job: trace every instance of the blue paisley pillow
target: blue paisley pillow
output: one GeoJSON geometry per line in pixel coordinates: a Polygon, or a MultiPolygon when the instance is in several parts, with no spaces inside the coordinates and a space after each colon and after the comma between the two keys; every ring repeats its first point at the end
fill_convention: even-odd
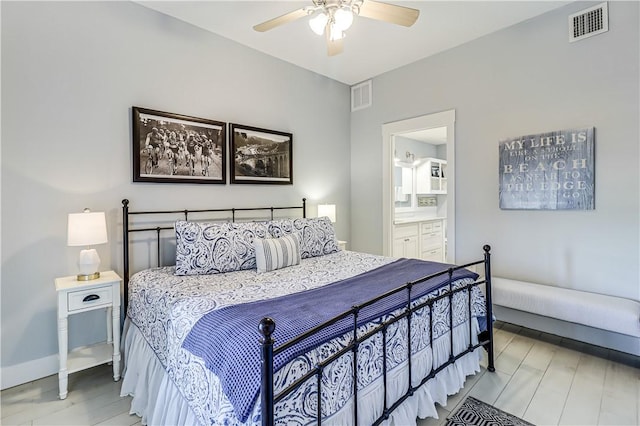
{"type": "Polygon", "coordinates": [[[264,222],[268,229],[269,234],[274,238],[279,238],[290,234],[294,232],[293,225],[293,219],[282,219],[280,220],[275,220],[264,222]]]}
{"type": "Polygon", "coordinates": [[[264,223],[251,222],[241,223],[217,223],[178,221],[175,223],[176,237],[176,275],[197,275],[222,273],[256,268],[256,261],[254,243],[255,238],[266,238],[270,236],[264,223]]]}
{"type": "Polygon", "coordinates": [[[268,230],[272,237],[277,238],[293,233],[298,233],[300,239],[301,259],[321,256],[339,251],[337,240],[335,235],[335,231],[331,222],[326,216],[319,218],[306,218],[275,220],[266,223],[268,230]]]}

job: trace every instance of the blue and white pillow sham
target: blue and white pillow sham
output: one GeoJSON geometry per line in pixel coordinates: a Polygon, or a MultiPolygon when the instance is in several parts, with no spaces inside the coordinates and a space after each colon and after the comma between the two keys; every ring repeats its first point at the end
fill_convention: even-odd
{"type": "Polygon", "coordinates": [[[220,223],[177,221],[175,225],[176,235],[176,275],[198,275],[222,273],[256,268],[256,260],[254,242],[255,238],[265,238],[269,237],[266,224],[256,222],[234,223],[220,223]]]}
{"type": "Polygon", "coordinates": [[[321,218],[306,218],[277,220],[265,222],[252,222],[220,223],[177,221],[175,225],[176,233],[176,275],[201,275],[223,273],[256,268],[256,254],[254,241],[258,239],[275,238],[296,234],[299,241],[298,251],[302,259],[325,255],[339,251],[338,245],[333,226],[328,217],[321,218]]]}
{"type": "Polygon", "coordinates": [[[339,251],[337,240],[335,235],[335,231],[331,222],[328,217],[322,217],[318,218],[306,218],[275,220],[267,223],[269,233],[274,237],[279,237],[296,232],[300,237],[302,259],[325,255],[339,251]]]}

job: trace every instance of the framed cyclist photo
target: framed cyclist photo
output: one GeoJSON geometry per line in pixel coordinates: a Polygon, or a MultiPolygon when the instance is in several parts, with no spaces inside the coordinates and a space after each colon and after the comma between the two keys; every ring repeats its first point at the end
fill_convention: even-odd
{"type": "Polygon", "coordinates": [[[230,124],[230,159],[231,183],[242,184],[292,184],[292,133],[269,130],[236,124],[230,124]]]}
{"type": "Polygon", "coordinates": [[[133,106],[132,111],[133,145],[133,182],[226,184],[226,123],[212,120],[141,108],[133,106]]]}

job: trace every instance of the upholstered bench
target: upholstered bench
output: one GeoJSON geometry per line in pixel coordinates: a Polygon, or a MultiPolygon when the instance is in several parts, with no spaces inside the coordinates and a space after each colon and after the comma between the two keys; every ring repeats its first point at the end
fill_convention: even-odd
{"type": "Polygon", "coordinates": [[[545,321],[537,318],[508,311],[505,321],[544,331],[635,354],[640,356],[640,301],[570,289],[496,277],[492,277],[493,304],[498,306],[496,316],[500,320],[501,307],[588,327],[590,329],[578,329],[570,324],[554,324],[547,322],[544,326],[545,321]],[[610,335],[596,332],[593,329],[614,333],[610,335]]]}

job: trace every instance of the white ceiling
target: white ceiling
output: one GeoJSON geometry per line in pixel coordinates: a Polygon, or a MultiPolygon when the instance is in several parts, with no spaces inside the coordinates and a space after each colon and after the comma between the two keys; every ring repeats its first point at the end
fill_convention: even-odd
{"type": "Polygon", "coordinates": [[[137,3],[187,22],[252,48],[349,85],[357,83],[509,26],[570,3],[566,1],[402,1],[389,0],[385,2],[420,9],[420,15],[416,23],[409,28],[357,16],[344,41],[344,53],[331,57],[327,57],[324,37],[313,34],[307,23],[308,18],[303,18],[263,33],[252,30],[254,25],[297,9],[310,5],[311,1],[215,1],[137,1],[137,3]]]}

